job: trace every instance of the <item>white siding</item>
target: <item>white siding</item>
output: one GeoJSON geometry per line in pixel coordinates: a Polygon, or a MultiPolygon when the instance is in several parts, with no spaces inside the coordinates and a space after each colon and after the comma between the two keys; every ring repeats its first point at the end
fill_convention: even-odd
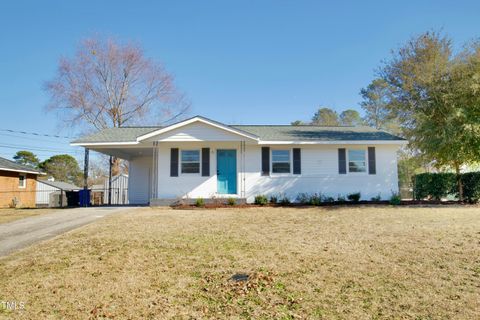
{"type": "MultiPolygon", "coordinates": [[[[338,174],[338,148],[348,148],[347,146],[331,146],[301,146],[301,175],[276,175],[271,173],[270,176],[261,176],[261,149],[257,146],[247,147],[246,175],[247,197],[250,203],[257,194],[277,195],[285,194],[293,200],[300,192],[315,193],[321,193],[322,195],[335,197],[361,191],[363,201],[379,195],[384,199],[388,199],[393,192],[398,192],[398,187],[396,146],[376,145],[376,166],[377,172],[374,176],[367,173],[356,173],[338,174]]],[[[290,146],[275,146],[272,148],[293,148],[290,146]]],[[[356,149],[363,147],[366,151],[367,146],[352,146],[356,149]]]]}
{"type": "Polygon", "coordinates": [[[196,122],[164,133],[151,138],[146,141],[162,141],[166,142],[175,141],[240,141],[244,138],[238,135],[219,128],[212,127],[212,126],[202,123],[196,122]]]}
{"type": "Polygon", "coordinates": [[[128,191],[128,198],[130,204],[148,204],[150,197],[150,191],[151,179],[150,175],[152,163],[152,157],[137,157],[129,160],[129,168],[128,191]]]}
{"type": "MultiPolygon", "coordinates": [[[[261,146],[247,145],[245,156],[245,195],[250,203],[257,194],[285,194],[293,200],[299,192],[318,193],[334,197],[360,191],[363,199],[367,200],[380,194],[383,199],[388,199],[393,192],[398,192],[397,164],[396,152],[399,147],[391,145],[376,145],[376,164],[377,174],[373,175],[366,173],[349,173],[342,175],[338,173],[338,148],[349,148],[341,145],[307,145],[301,146],[301,163],[302,175],[289,174],[285,175],[270,174],[270,176],[261,176],[261,146]]],[[[242,162],[242,156],[240,152],[240,143],[232,142],[209,143],[161,143],[159,147],[158,166],[158,198],[174,198],[185,197],[194,198],[201,197],[206,198],[217,196],[216,161],[216,149],[237,149],[237,170],[239,174],[237,178],[237,191],[239,195],[242,189],[243,178],[240,173],[242,162]],[[199,174],[181,174],[177,177],[170,177],[170,148],[189,149],[200,149],[204,147],[210,147],[210,177],[203,177],[199,174]]],[[[287,149],[293,149],[293,145],[283,146],[275,145],[270,148],[287,149]]],[[[352,147],[367,149],[368,145],[352,147]]],[[[134,171],[129,175],[133,177],[134,171]]]]}
{"type": "MultiPolygon", "coordinates": [[[[200,197],[207,198],[216,196],[217,190],[216,165],[216,149],[233,149],[237,150],[237,172],[239,172],[239,163],[240,165],[239,152],[240,142],[221,142],[217,143],[183,143],[181,144],[167,143],[159,145],[158,164],[158,170],[159,174],[158,183],[158,198],[175,198],[184,197],[195,198],[200,197]],[[180,168],[178,177],[170,177],[170,148],[179,148],[181,153],[181,149],[193,149],[200,150],[207,147],[210,148],[210,177],[202,177],[201,173],[195,174],[181,174],[180,168]]],[[[239,183],[236,190],[240,191],[239,183]]],[[[240,179],[237,178],[237,182],[240,183],[240,179]]]]}

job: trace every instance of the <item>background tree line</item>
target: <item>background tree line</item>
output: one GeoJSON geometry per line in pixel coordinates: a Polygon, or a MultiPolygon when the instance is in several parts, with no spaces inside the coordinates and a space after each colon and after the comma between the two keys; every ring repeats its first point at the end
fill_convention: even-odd
{"type": "Polygon", "coordinates": [[[333,126],[353,126],[364,125],[365,123],[364,118],[363,120],[358,111],[352,109],[348,109],[339,113],[331,108],[325,107],[321,107],[313,116],[310,122],[304,122],[300,120],[293,121],[291,124],[294,125],[310,125],[333,126]]]}
{"type": "MultiPolygon", "coordinates": [[[[42,172],[46,173],[46,176],[39,176],[39,179],[45,179],[52,177],[57,181],[61,181],[70,183],[83,188],[83,172],[77,160],[73,156],[66,154],[61,154],[52,156],[44,161],[40,161],[37,155],[29,151],[22,150],[17,152],[13,157],[15,162],[32,168],[41,170],[42,172]]],[[[90,161],[89,176],[88,184],[90,186],[94,184],[103,184],[107,176],[108,178],[107,161],[102,161],[94,160],[90,161]]]]}
{"type": "Polygon", "coordinates": [[[16,153],[13,158],[17,163],[41,170],[49,176],[53,177],[57,180],[70,183],[81,186],[81,184],[83,173],[76,159],[70,155],[66,154],[55,155],[49,158],[44,161],[40,161],[38,157],[33,153],[29,151],[22,150],[16,153]]]}

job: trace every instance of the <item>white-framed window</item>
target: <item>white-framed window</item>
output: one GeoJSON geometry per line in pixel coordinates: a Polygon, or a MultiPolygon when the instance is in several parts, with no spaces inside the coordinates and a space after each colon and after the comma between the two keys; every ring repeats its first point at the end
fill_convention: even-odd
{"type": "Polygon", "coordinates": [[[181,160],[180,164],[181,168],[181,173],[184,174],[199,174],[200,172],[200,150],[181,150],[181,160]]]}
{"type": "Polygon", "coordinates": [[[271,152],[271,161],[272,173],[291,173],[291,150],[287,149],[277,150],[273,149],[271,152]]]}
{"type": "Polygon", "coordinates": [[[26,174],[20,173],[19,176],[19,182],[18,187],[21,188],[26,188],[27,177],[26,174]]]}
{"type": "Polygon", "coordinates": [[[351,173],[365,173],[366,171],[367,158],[366,154],[366,150],[362,149],[348,149],[348,172],[351,173]]]}

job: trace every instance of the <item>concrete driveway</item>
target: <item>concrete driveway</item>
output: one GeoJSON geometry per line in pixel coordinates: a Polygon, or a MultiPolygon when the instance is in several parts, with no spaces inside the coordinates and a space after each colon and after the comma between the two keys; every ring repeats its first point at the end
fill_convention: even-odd
{"type": "Polygon", "coordinates": [[[47,214],[39,216],[29,217],[0,225],[0,256],[5,256],[12,252],[28,246],[34,243],[57,236],[68,231],[93,222],[106,216],[122,212],[126,210],[134,210],[134,207],[99,207],[95,208],[85,208],[63,209],[47,214]]]}

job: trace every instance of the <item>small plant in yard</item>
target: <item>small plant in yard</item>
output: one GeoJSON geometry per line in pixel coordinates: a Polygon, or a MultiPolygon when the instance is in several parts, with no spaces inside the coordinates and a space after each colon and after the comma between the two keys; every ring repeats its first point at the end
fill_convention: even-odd
{"type": "Polygon", "coordinates": [[[283,195],[279,200],[279,204],[284,205],[289,205],[291,202],[289,198],[290,197],[288,197],[285,195],[283,195]]]}
{"type": "Polygon", "coordinates": [[[347,199],[350,201],[354,202],[358,202],[359,201],[361,197],[361,193],[359,192],[355,193],[352,193],[347,195],[347,199]]]}
{"type": "Polygon", "coordinates": [[[381,201],[381,194],[379,194],[381,193],[377,194],[377,196],[371,198],[371,202],[372,201],[376,202],[381,201]]]}
{"type": "Polygon", "coordinates": [[[195,202],[195,206],[198,207],[203,207],[205,206],[205,202],[203,198],[197,198],[195,202]]]}
{"type": "Polygon", "coordinates": [[[310,200],[310,195],[307,193],[299,193],[295,199],[297,203],[304,204],[309,204],[310,200]]]}
{"type": "Polygon", "coordinates": [[[326,203],[331,203],[335,202],[335,199],[333,197],[329,196],[326,196],[322,198],[322,201],[326,203]]]}
{"type": "Polygon", "coordinates": [[[389,202],[390,202],[391,205],[400,205],[401,203],[401,198],[399,193],[392,193],[392,195],[389,202]]]}
{"type": "Polygon", "coordinates": [[[255,198],[254,203],[258,205],[266,205],[268,202],[268,200],[266,196],[264,195],[257,195],[255,198]]]}
{"type": "Polygon", "coordinates": [[[231,198],[231,197],[227,199],[227,203],[229,206],[233,206],[236,205],[236,200],[235,198],[231,198]]]}
{"type": "Polygon", "coordinates": [[[270,203],[272,204],[276,204],[278,201],[278,197],[275,195],[271,195],[270,198],[270,203]]]}
{"type": "Polygon", "coordinates": [[[11,208],[16,208],[20,206],[20,200],[19,202],[18,198],[14,197],[10,203],[9,206],[11,208]]]}
{"type": "Polygon", "coordinates": [[[315,193],[310,196],[309,203],[311,205],[320,205],[322,201],[322,195],[320,194],[315,193]]]}

